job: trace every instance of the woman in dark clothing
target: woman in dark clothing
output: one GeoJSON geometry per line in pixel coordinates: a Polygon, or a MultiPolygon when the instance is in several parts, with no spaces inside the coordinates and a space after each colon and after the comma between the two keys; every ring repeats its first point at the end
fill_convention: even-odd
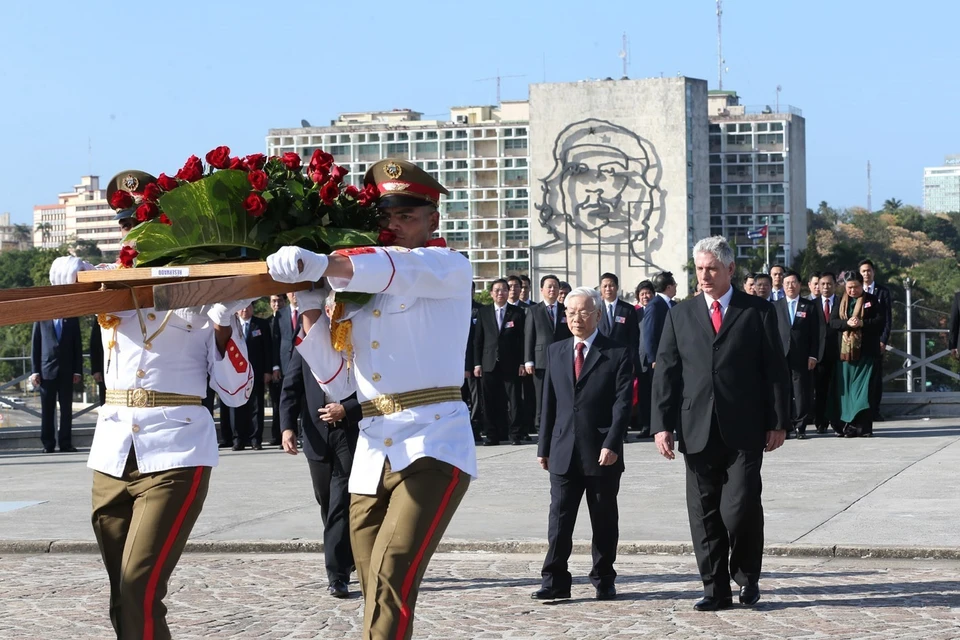
{"type": "Polygon", "coordinates": [[[871,379],[875,367],[879,366],[880,350],[880,336],[885,321],[876,297],[864,291],[862,275],[855,271],[847,271],[842,276],[843,295],[840,303],[835,305],[831,315],[830,326],[836,332],[840,345],[840,358],[836,365],[832,399],[832,421],[840,437],[872,436],[873,416],[871,412],[871,379]]]}

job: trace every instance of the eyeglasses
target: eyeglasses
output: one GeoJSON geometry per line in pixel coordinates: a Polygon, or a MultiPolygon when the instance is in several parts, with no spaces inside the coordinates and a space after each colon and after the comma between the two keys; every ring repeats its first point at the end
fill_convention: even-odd
{"type": "Polygon", "coordinates": [[[567,310],[565,313],[566,317],[572,319],[578,317],[583,320],[589,319],[593,315],[597,314],[598,310],[587,311],[585,310],[579,312],[567,310]]]}

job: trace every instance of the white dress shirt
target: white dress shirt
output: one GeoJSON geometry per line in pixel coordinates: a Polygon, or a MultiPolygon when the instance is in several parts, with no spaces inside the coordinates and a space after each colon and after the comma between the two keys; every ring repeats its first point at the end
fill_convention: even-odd
{"type": "Polygon", "coordinates": [[[574,364],[576,360],[576,345],[580,343],[584,343],[583,356],[585,360],[591,348],[593,343],[599,332],[599,327],[592,334],[585,339],[582,339],[578,337],[574,337],[574,347],[573,352],[574,364]]]}
{"type": "Polygon", "coordinates": [[[499,307],[494,303],[493,305],[494,309],[494,313],[498,328],[498,330],[502,330],[502,323],[505,319],[506,315],[506,307],[512,303],[508,303],[501,307],[499,307]]]}
{"type": "MultiPolygon", "coordinates": [[[[329,327],[325,314],[296,347],[329,397],[343,400],[355,390],[360,403],[380,395],[443,387],[460,387],[463,383],[463,358],[469,333],[471,312],[470,284],[472,277],[471,265],[461,253],[446,248],[429,247],[410,250],[399,247],[369,247],[338,252],[349,257],[355,270],[352,279],[328,278],[334,290],[374,293],[374,298],[351,316],[354,351],[352,368],[348,370],[342,354],[332,348],[329,327]]],[[[350,493],[375,495],[385,462],[388,457],[393,471],[400,471],[421,457],[431,457],[453,465],[473,477],[477,476],[476,452],[468,410],[462,400],[409,408],[396,413],[363,419],[349,482],[350,493]]]]}
{"type": "MultiPolygon", "coordinates": [[[[725,318],[733,292],[733,287],[731,286],[725,294],[724,294],[718,299],[721,306],[721,317],[725,318]]],[[[713,303],[715,299],[705,292],[703,292],[702,296],[708,308],[708,312],[712,312],[713,303]]]]}

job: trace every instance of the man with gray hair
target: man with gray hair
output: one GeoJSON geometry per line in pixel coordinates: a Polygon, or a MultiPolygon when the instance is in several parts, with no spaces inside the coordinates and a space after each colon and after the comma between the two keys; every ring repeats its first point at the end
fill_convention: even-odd
{"type": "Polygon", "coordinates": [[[694,549],[706,596],[693,606],[697,611],[714,611],[732,606],[731,576],[740,586],[739,602],[750,607],[760,599],[759,581],[763,548],[763,514],[761,500],[761,464],[764,451],[772,451],[781,446],[790,423],[790,379],[779,335],[776,311],[772,304],[734,289],[731,282],[735,269],[733,253],[725,238],[716,236],[700,240],[693,249],[696,273],[703,295],[681,302],[667,315],[656,359],[653,387],[652,429],[659,452],[668,459],[674,459],[674,430],[686,465],[686,498],[694,549]]]}

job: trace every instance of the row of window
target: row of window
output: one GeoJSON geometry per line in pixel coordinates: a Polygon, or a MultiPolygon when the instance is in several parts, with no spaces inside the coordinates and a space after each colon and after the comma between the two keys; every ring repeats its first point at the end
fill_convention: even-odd
{"type": "Polygon", "coordinates": [[[721,159],[728,165],[734,164],[749,165],[755,163],[784,163],[784,156],[782,153],[743,153],[739,154],[710,154],[709,159],[709,164],[713,166],[721,164],[721,159]]]}
{"type": "Polygon", "coordinates": [[[710,133],[720,133],[725,130],[728,134],[739,133],[762,132],[771,132],[784,131],[784,122],[731,122],[722,124],[714,123],[710,124],[709,129],[710,133]]]}
{"type": "Polygon", "coordinates": [[[785,193],[784,184],[741,184],[739,185],[734,184],[730,185],[713,185],[709,188],[711,196],[724,195],[751,194],[756,193],[760,194],[777,193],[781,194],[785,193]]]}
{"type": "MultiPolygon", "coordinates": [[[[330,145],[335,144],[348,144],[352,141],[357,142],[401,141],[416,140],[439,140],[439,132],[435,130],[428,131],[402,131],[381,133],[377,132],[345,134],[328,134],[323,136],[324,144],[330,145]]],[[[501,137],[527,137],[527,129],[522,127],[501,129],[501,137]]],[[[443,130],[443,139],[468,139],[468,131],[461,129],[455,130],[443,130]]],[[[479,129],[470,129],[476,133],[479,129]]],[[[491,133],[496,130],[486,130],[491,133]]]]}
{"type": "Polygon", "coordinates": [[[527,229],[530,222],[526,219],[519,219],[490,220],[484,219],[462,220],[444,220],[444,229],[451,231],[460,231],[469,230],[472,222],[475,226],[475,231],[480,232],[494,232],[500,229],[527,229]],[[492,228],[482,228],[480,225],[487,222],[499,222],[499,226],[492,228]]]}

